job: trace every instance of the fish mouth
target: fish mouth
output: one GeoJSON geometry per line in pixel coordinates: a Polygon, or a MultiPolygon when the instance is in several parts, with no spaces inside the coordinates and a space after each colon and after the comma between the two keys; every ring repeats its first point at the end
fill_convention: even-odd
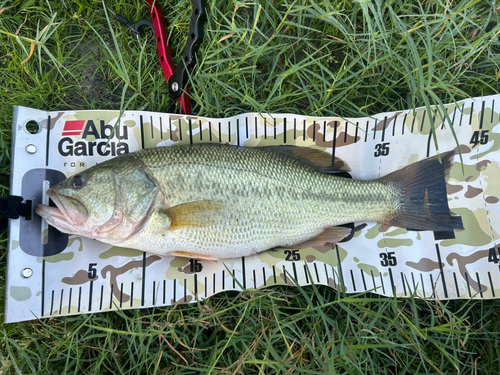
{"type": "Polygon", "coordinates": [[[86,220],[88,215],[88,212],[84,205],[74,198],[66,196],[61,196],[53,190],[49,189],[47,192],[47,196],[53,201],[56,207],[43,205],[37,205],[35,212],[49,222],[49,224],[56,223],[60,225],[63,223],[75,226],[83,224],[86,220]]]}

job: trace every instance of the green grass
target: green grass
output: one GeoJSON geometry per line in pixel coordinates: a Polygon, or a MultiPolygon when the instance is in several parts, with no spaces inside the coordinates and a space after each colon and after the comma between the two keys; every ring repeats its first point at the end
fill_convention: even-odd
{"type": "MultiPolygon", "coordinates": [[[[345,296],[327,287],[278,288],[223,294],[194,305],[98,314],[0,326],[0,371],[4,374],[23,373],[86,374],[117,373],[178,374],[368,373],[491,374],[500,372],[498,301],[425,301],[418,299],[396,300],[370,295],[345,296]]],[[[364,116],[380,112],[453,102],[464,98],[498,93],[500,76],[500,6],[488,0],[454,1],[295,1],[229,2],[214,0],[209,2],[204,44],[200,48],[191,86],[195,114],[219,118],[249,111],[286,112],[314,115],[364,116]]],[[[100,0],[52,1],[0,1],[0,173],[9,173],[12,104],[51,110],[80,109],[143,109],[166,112],[170,101],[150,33],[137,42],[126,27],[107,15],[100,0]]],[[[175,62],[179,57],[188,34],[191,6],[189,0],[161,1],[169,26],[175,62]]],[[[118,0],[108,2],[118,13],[134,21],[149,17],[143,0],[118,0]]],[[[0,294],[5,294],[6,233],[1,233],[0,294]]],[[[0,176],[0,193],[8,194],[8,178],[0,176]]]]}

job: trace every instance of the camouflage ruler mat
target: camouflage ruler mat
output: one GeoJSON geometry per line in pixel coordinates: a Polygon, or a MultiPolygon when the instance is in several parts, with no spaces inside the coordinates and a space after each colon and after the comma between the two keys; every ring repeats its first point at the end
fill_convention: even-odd
{"type": "MultiPolygon", "coordinates": [[[[424,298],[457,299],[500,297],[499,248],[500,210],[500,95],[466,100],[446,106],[463,158],[463,174],[459,155],[456,155],[447,187],[450,208],[462,217],[465,230],[457,233],[420,232],[368,223],[349,241],[334,246],[313,248],[296,251],[285,249],[270,251],[250,257],[209,262],[151,254],[115,247],[84,238],[59,234],[42,222],[37,215],[10,221],[7,287],[5,321],[10,322],[83,313],[188,303],[209,297],[222,291],[264,287],[279,284],[295,285],[322,284],[350,293],[372,291],[387,296],[405,297],[415,294],[424,298]]],[[[355,179],[375,179],[436,153],[430,122],[434,121],[440,153],[457,148],[450,124],[442,122],[435,107],[430,118],[425,108],[380,114],[369,118],[323,118],[284,114],[245,114],[223,119],[134,111],[125,111],[120,120],[118,111],[81,111],[49,112],[22,107],[14,107],[11,194],[21,196],[34,207],[41,202],[48,203],[44,193],[49,185],[108,158],[143,148],[176,144],[210,142],[250,146],[289,144],[322,149],[346,161],[355,179]],[[37,132],[28,132],[33,121],[37,132]]]]}

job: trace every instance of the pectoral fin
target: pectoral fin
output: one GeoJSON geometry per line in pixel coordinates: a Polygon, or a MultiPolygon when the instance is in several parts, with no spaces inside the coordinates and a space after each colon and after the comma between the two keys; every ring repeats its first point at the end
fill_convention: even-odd
{"type": "Polygon", "coordinates": [[[338,227],[328,227],[322,232],[316,236],[310,239],[303,242],[292,245],[290,248],[295,249],[307,248],[317,246],[322,246],[326,244],[333,244],[339,242],[346,237],[351,233],[351,228],[336,226],[338,227]]]}
{"type": "Polygon", "coordinates": [[[170,223],[168,230],[182,229],[185,228],[207,227],[216,223],[220,216],[223,206],[223,204],[217,201],[196,201],[194,202],[186,203],[171,207],[160,211],[163,214],[168,216],[170,223]]]}
{"type": "Polygon", "coordinates": [[[197,254],[185,251],[172,251],[167,253],[167,255],[176,256],[201,260],[212,261],[214,262],[218,260],[218,258],[210,256],[211,255],[205,255],[197,254]]]}

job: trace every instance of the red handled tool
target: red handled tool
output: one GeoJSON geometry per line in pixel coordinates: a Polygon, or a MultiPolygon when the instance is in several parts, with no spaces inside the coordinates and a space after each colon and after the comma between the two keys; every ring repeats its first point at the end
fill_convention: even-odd
{"type": "Polygon", "coordinates": [[[173,62],[168,41],[168,35],[166,23],[161,7],[157,0],[146,0],[150,9],[151,21],[139,21],[135,25],[116,13],[106,5],[108,9],[118,20],[131,28],[135,38],[138,39],[138,29],[142,26],[147,26],[153,29],[158,51],[160,64],[163,70],[164,76],[169,85],[169,93],[174,104],[177,99],[180,106],[180,110],[182,114],[191,114],[191,106],[188,83],[190,75],[194,67],[194,57],[203,39],[203,25],[206,17],[204,0],[192,0],[192,6],[193,12],[191,17],[189,37],[184,49],[184,53],[177,66],[173,62]]]}

